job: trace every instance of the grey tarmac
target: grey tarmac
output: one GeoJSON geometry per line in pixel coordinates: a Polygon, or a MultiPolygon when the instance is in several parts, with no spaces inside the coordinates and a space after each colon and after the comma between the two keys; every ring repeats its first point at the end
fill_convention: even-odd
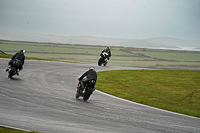
{"type": "MultiPolygon", "coordinates": [[[[4,71],[9,60],[7,59],[0,59],[0,125],[4,125],[21,129],[36,131],[43,133],[101,133],[158,133],[162,132],[173,133],[196,133],[200,132],[200,118],[192,117],[167,111],[162,110],[147,106],[125,100],[108,95],[97,90],[93,93],[88,101],[84,101],[81,99],[75,99],[76,87],[78,82],[77,78],[89,68],[90,64],[82,64],[66,63],[43,61],[38,61],[26,60],[24,67],[19,76],[14,76],[12,80],[8,80],[7,76],[7,72],[4,71]]],[[[102,67],[94,65],[97,71],[102,71],[124,69],[140,69],[138,68],[134,68],[110,66],[102,67]]]]}

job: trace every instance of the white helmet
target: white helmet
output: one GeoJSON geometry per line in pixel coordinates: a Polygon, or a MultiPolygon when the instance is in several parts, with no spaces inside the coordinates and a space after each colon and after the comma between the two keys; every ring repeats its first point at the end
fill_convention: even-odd
{"type": "Polygon", "coordinates": [[[94,66],[90,66],[89,69],[93,69],[94,71],[95,67],[94,66]]]}

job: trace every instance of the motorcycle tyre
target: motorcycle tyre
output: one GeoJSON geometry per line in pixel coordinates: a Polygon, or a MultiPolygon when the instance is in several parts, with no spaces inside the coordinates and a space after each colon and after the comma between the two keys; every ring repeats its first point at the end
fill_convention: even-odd
{"type": "Polygon", "coordinates": [[[101,57],[98,62],[98,65],[101,66],[103,61],[103,59],[101,57]]]}
{"type": "Polygon", "coordinates": [[[90,98],[90,96],[92,93],[92,88],[90,86],[87,91],[85,93],[83,97],[83,100],[86,101],[90,98]]]}
{"type": "Polygon", "coordinates": [[[10,78],[11,79],[14,74],[16,70],[16,68],[12,67],[10,71],[9,72],[8,78],[10,78]]]}

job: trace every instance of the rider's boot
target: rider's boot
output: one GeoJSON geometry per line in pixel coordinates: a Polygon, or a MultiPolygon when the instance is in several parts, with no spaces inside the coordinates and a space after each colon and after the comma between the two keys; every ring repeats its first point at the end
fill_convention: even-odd
{"type": "Polygon", "coordinates": [[[17,76],[19,76],[19,69],[17,69],[17,73],[16,71],[17,76]]]}
{"type": "Polygon", "coordinates": [[[83,89],[80,84],[78,84],[77,89],[80,94],[83,90],[83,89]]]}

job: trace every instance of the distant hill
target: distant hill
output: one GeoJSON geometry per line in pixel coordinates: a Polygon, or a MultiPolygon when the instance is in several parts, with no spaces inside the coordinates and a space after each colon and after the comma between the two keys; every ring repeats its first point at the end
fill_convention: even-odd
{"type": "Polygon", "coordinates": [[[165,49],[169,49],[196,50],[200,51],[200,40],[195,40],[191,41],[173,38],[160,37],[160,38],[138,39],[128,39],[108,38],[99,37],[87,36],[58,36],[41,34],[27,33],[16,33],[12,32],[0,31],[0,39],[4,40],[19,41],[41,42],[59,43],[66,44],[77,44],[92,45],[111,46],[116,46],[133,47],[137,47],[165,49]]]}
{"type": "Polygon", "coordinates": [[[161,37],[160,38],[156,38],[144,39],[146,41],[155,43],[164,44],[168,46],[176,46],[191,47],[200,47],[200,40],[187,41],[187,40],[173,38],[161,37]]]}

